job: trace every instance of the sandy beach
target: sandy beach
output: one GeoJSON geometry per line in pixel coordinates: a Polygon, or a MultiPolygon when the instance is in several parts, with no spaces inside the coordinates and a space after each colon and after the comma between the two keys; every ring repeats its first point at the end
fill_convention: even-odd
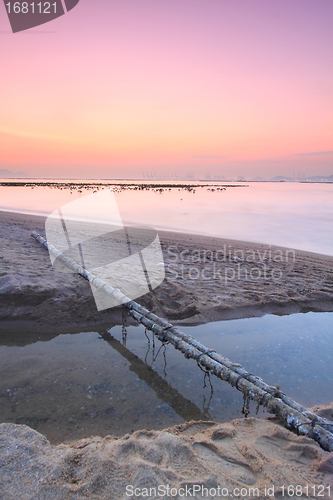
{"type": "MultiPolygon", "coordinates": [[[[135,498],[134,489],[144,498],[182,498],[182,488],[197,486],[208,490],[197,490],[197,497],[210,498],[234,495],[240,498],[284,498],[289,485],[302,485],[304,498],[330,498],[333,494],[333,457],[308,438],[297,436],[284,428],[283,424],[275,418],[264,419],[246,418],[223,424],[208,422],[193,422],[161,431],[139,431],[121,438],[96,437],[56,446],[49,443],[44,436],[25,426],[4,423],[0,425],[0,471],[2,486],[1,498],[12,499],[80,499],[135,498]],[[164,489],[167,485],[175,489],[172,494],[164,489]],[[149,496],[144,488],[155,488],[149,496]]],[[[259,316],[269,313],[286,314],[310,311],[333,311],[333,257],[254,243],[167,232],[159,232],[167,276],[161,286],[137,301],[176,325],[193,325],[222,320],[259,316]]],[[[30,236],[33,229],[43,236],[45,218],[0,211],[0,340],[3,345],[19,345],[16,334],[24,335],[27,343],[35,343],[41,330],[51,338],[70,326],[73,332],[98,324],[121,324],[122,310],[118,308],[98,312],[88,283],[78,275],[60,273],[52,268],[47,251],[30,236]]],[[[316,409],[327,418],[333,420],[333,406],[316,409]]]]}
{"type": "MultiPolygon", "coordinates": [[[[290,249],[274,247],[267,245],[194,235],[159,231],[165,265],[166,277],[162,284],[150,293],[140,298],[138,302],[157,314],[177,324],[192,325],[220,320],[259,316],[269,313],[286,314],[310,311],[333,311],[333,257],[290,249]]],[[[0,212],[1,229],[0,236],[0,322],[8,329],[14,320],[17,329],[22,324],[24,329],[47,328],[51,331],[68,326],[80,328],[88,324],[120,322],[121,309],[114,309],[98,312],[91,293],[89,284],[80,276],[58,272],[52,268],[48,252],[30,236],[33,229],[45,237],[45,217],[0,212]]]]}

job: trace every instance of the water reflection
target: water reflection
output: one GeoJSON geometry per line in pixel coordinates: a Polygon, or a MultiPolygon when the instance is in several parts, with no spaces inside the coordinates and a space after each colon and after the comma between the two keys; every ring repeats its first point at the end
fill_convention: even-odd
{"type": "MultiPolygon", "coordinates": [[[[31,345],[27,336],[15,339],[17,346],[8,336],[9,346],[0,345],[0,421],[29,425],[46,435],[53,443],[91,436],[113,434],[119,436],[138,429],[161,429],[190,420],[215,420],[221,422],[242,417],[242,394],[221,381],[200,370],[194,360],[188,360],[171,346],[164,345],[141,326],[127,326],[123,317],[123,323],[97,332],[73,333],[61,334],[52,338],[47,332],[31,345]]],[[[308,313],[282,317],[268,315],[263,317],[212,323],[182,329],[206,345],[213,346],[216,351],[234,361],[241,363],[246,370],[262,378],[271,385],[279,384],[283,392],[305,406],[310,407],[316,404],[328,404],[332,399],[333,375],[332,363],[333,343],[332,327],[333,313],[308,313]]],[[[249,415],[255,415],[255,405],[251,402],[249,415]]],[[[6,344],[6,338],[1,335],[2,343],[6,344]]]]}
{"type": "MultiPolygon", "coordinates": [[[[129,362],[129,370],[133,372],[150,387],[154,390],[157,398],[165,402],[181,417],[186,421],[193,420],[212,420],[208,412],[209,404],[207,405],[207,409],[203,412],[194,404],[183,396],[179,391],[175,389],[148,364],[144,362],[137,356],[116,339],[108,332],[102,334],[101,338],[104,340],[124,358],[129,362]]],[[[163,354],[164,364],[163,371],[165,378],[167,377],[166,364],[166,346],[162,344],[159,349],[164,349],[163,354]]],[[[156,361],[160,350],[159,350],[155,357],[153,354],[153,361],[156,361]]],[[[146,359],[150,348],[150,342],[145,357],[146,359]]]]}

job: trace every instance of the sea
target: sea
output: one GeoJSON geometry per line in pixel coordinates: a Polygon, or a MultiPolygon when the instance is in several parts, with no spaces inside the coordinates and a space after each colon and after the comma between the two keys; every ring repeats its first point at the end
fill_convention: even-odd
{"type": "Polygon", "coordinates": [[[55,180],[29,179],[26,186],[21,185],[22,180],[18,181],[19,186],[3,185],[14,181],[0,181],[0,210],[11,211],[47,216],[57,209],[74,200],[88,195],[97,190],[113,189],[123,223],[141,224],[158,229],[207,235],[231,239],[263,243],[329,255],[333,255],[333,183],[261,182],[246,182],[238,183],[195,181],[188,182],[146,181],[127,181],[55,180]]]}

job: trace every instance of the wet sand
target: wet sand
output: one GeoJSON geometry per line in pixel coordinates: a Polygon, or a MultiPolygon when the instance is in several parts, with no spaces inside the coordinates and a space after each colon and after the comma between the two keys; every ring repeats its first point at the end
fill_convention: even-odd
{"type": "MultiPolygon", "coordinates": [[[[213,321],[258,316],[269,313],[284,314],[311,311],[333,311],[333,257],[260,244],[193,235],[159,231],[165,264],[166,277],[162,284],[152,292],[140,298],[138,302],[163,317],[177,324],[193,325],[213,321]]],[[[16,328],[30,329],[47,328],[51,331],[70,326],[79,329],[88,325],[121,322],[121,308],[97,312],[89,284],[80,276],[58,272],[52,268],[48,253],[42,246],[31,237],[31,231],[35,230],[45,237],[44,223],[46,218],[4,212],[0,212],[0,315],[2,328],[8,330],[15,320],[16,328]]]]}

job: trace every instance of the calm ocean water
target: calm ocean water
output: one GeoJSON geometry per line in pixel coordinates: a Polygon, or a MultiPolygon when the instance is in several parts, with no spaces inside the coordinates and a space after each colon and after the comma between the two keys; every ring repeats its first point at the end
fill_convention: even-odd
{"type": "MultiPolygon", "coordinates": [[[[161,191],[127,189],[115,194],[123,222],[143,224],[159,229],[172,230],[282,246],[329,255],[333,255],[333,184],[270,183],[241,183],[236,187],[228,187],[224,190],[217,190],[213,187],[196,187],[195,193],[178,187],[161,191]]],[[[8,187],[0,186],[0,210],[13,211],[47,216],[57,208],[73,200],[90,194],[93,190],[84,188],[79,189],[42,187],[8,187]]],[[[199,183],[191,182],[194,187],[199,183]]]]}

